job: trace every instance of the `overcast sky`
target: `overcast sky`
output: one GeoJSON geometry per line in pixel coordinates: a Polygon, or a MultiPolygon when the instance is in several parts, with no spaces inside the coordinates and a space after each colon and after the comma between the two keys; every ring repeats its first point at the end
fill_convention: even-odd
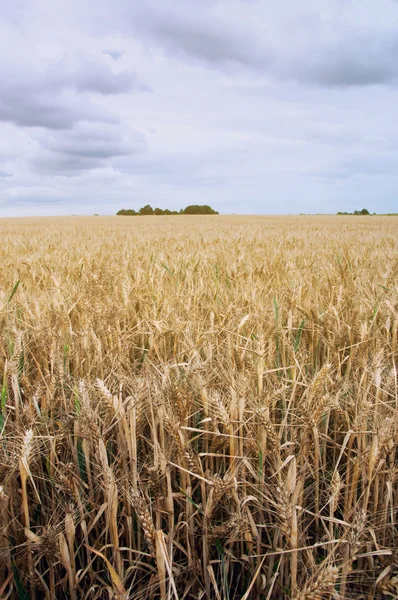
{"type": "Polygon", "coordinates": [[[327,213],[366,207],[372,212],[398,212],[398,2],[389,0],[173,0],[0,0],[0,215],[113,214],[121,208],[138,208],[145,204],[176,209],[194,203],[211,205],[223,213],[327,213]]]}

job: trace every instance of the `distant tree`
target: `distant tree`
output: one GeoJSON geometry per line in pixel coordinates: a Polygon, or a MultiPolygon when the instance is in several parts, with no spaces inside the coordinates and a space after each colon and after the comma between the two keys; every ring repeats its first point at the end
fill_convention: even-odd
{"type": "Polygon", "coordinates": [[[352,213],[344,212],[338,212],[337,215],[370,215],[370,212],[366,209],[365,208],[361,210],[356,210],[352,213]]]}
{"type": "Polygon", "coordinates": [[[141,208],[140,207],[139,214],[142,215],[153,215],[154,213],[154,211],[152,207],[148,204],[141,208]]]}
{"type": "Polygon", "coordinates": [[[210,207],[211,206],[205,205],[189,205],[183,210],[183,214],[217,214],[219,213],[210,207]]]}
{"type": "Polygon", "coordinates": [[[158,207],[154,209],[148,204],[143,207],[137,212],[133,209],[122,209],[117,212],[117,215],[127,216],[146,215],[180,215],[187,214],[194,215],[207,214],[218,215],[219,213],[207,205],[192,205],[188,206],[184,209],[176,210],[162,209],[158,207]]]}
{"type": "Polygon", "coordinates": [[[133,216],[137,215],[136,211],[132,209],[122,209],[117,212],[117,215],[128,216],[133,216]]]}

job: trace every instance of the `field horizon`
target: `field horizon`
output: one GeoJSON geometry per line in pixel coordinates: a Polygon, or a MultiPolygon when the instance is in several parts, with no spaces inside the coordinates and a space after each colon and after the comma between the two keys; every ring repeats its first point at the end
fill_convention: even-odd
{"type": "MultiPolygon", "coordinates": [[[[216,215],[139,215],[140,218],[173,218],[178,217],[193,218],[197,219],[202,217],[219,217],[234,217],[238,218],[253,217],[269,218],[308,217],[335,217],[340,220],[346,217],[350,219],[356,218],[363,219],[367,217],[397,217],[398,213],[389,213],[391,214],[378,213],[367,215],[361,215],[329,213],[282,213],[278,214],[266,213],[249,213],[245,214],[231,213],[220,213],[216,215]]],[[[120,219],[123,215],[94,213],[81,215],[77,214],[49,215],[28,215],[0,216],[0,221],[7,220],[18,219],[64,219],[69,218],[73,219],[80,218],[111,218],[120,219]]]]}

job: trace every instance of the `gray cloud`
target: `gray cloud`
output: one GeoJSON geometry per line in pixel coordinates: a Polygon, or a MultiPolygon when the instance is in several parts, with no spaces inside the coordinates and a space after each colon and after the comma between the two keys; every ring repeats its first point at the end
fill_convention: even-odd
{"type": "Polygon", "coordinates": [[[9,178],[13,176],[9,173],[5,171],[0,170],[0,178],[9,178]]]}
{"type": "Polygon", "coordinates": [[[392,38],[374,34],[360,35],[354,31],[342,37],[332,44],[320,44],[308,49],[307,55],[303,57],[294,59],[284,67],[296,79],[304,83],[311,83],[327,87],[357,87],[375,85],[396,85],[398,81],[398,63],[395,58],[398,52],[398,35],[392,38]]]}
{"type": "Polygon", "coordinates": [[[76,56],[71,59],[70,57],[63,58],[60,62],[52,67],[45,75],[45,80],[53,82],[54,86],[60,89],[68,88],[77,90],[79,92],[91,92],[103,95],[113,95],[128,92],[134,89],[140,91],[149,91],[150,88],[139,81],[135,74],[131,72],[114,73],[104,60],[91,57],[86,57],[76,56]]]}
{"type": "Polygon", "coordinates": [[[308,0],[281,0],[278,4],[254,0],[200,0],[155,0],[140,2],[99,0],[17,0],[6,4],[0,16],[0,40],[9,51],[0,55],[0,168],[12,177],[0,176],[2,214],[27,211],[40,213],[91,212],[94,203],[100,212],[114,212],[122,206],[139,206],[145,203],[177,207],[188,203],[207,202],[230,212],[317,212],[359,204],[378,211],[374,198],[384,202],[384,212],[392,212],[396,195],[396,156],[398,144],[394,132],[398,111],[394,96],[398,80],[397,4],[387,0],[308,0]]]}
{"type": "Polygon", "coordinates": [[[150,88],[141,83],[133,72],[114,73],[103,59],[87,56],[64,56],[61,60],[42,65],[37,61],[29,60],[15,64],[10,64],[0,61],[0,78],[2,82],[2,89],[0,99],[0,121],[12,122],[18,125],[30,127],[45,127],[51,129],[63,129],[72,127],[81,120],[112,122],[118,120],[111,113],[92,101],[88,94],[91,93],[105,96],[121,94],[132,90],[139,91],[148,91],[150,88]]]}
{"type": "Polygon", "coordinates": [[[178,56],[183,60],[189,59],[198,61],[218,69],[224,69],[234,64],[254,71],[268,78],[282,79],[292,79],[304,85],[339,88],[378,85],[394,86],[398,84],[398,35],[396,31],[385,31],[368,23],[366,27],[335,20],[323,23],[318,12],[305,12],[305,3],[295,29],[280,30],[280,38],[272,33],[272,16],[266,8],[255,2],[241,2],[247,13],[237,11],[235,20],[231,17],[227,2],[208,3],[199,16],[196,6],[188,0],[183,3],[172,3],[150,0],[142,6],[125,8],[128,17],[123,24],[141,38],[149,40],[169,54],[178,56]],[[254,11],[256,19],[249,18],[254,11]]]}
{"type": "Polygon", "coordinates": [[[94,105],[89,99],[81,100],[74,95],[60,94],[50,94],[28,89],[23,90],[13,89],[3,90],[0,99],[0,121],[11,122],[19,126],[32,127],[42,127],[50,129],[70,129],[79,121],[83,119],[106,122],[113,122],[117,119],[99,106],[94,105]]]}
{"type": "Polygon", "coordinates": [[[42,132],[36,132],[35,139],[40,143],[40,150],[37,156],[33,161],[33,167],[47,173],[72,176],[77,173],[105,167],[112,165],[115,158],[122,157],[126,158],[145,152],[146,148],[145,140],[141,134],[119,126],[102,124],[100,129],[97,124],[82,121],[74,129],[56,133],[42,132]]]}
{"type": "Polygon", "coordinates": [[[396,85],[398,78],[398,70],[391,65],[364,60],[356,60],[355,57],[347,57],[347,59],[341,59],[335,58],[331,61],[325,60],[325,62],[307,69],[303,69],[301,73],[303,80],[327,87],[349,87],[390,84],[396,85]]]}
{"type": "Polygon", "coordinates": [[[255,29],[242,28],[240,23],[229,23],[209,12],[203,11],[198,19],[197,5],[190,11],[185,4],[169,5],[165,8],[164,4],[154,2],[132,10],[130,23],[138,35],[150,38],[152,42],[162,47],[168,52],[200,61],[210,65],[223,65],[238,64],[249,68],[264,69],[272,59],[272,52],[269,46],[260,39],[255,29]]]}
{"type": "Polygon", "coordinates": [[[371,157],[362,156],[350,158],[345,161],[337,160],[336,163],[329,168],[316,174],[318,176],[328,179],[334,179],[351,180],[354,178],[364,178],[385,177],[391,175],[395,175],[398,171],[398,160],[388,156],[380,157],[371,157]]]}

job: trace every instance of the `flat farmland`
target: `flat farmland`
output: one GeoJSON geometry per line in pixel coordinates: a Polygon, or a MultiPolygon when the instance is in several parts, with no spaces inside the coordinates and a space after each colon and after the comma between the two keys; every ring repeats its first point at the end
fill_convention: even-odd
{"type": "Polygon", "coordinates": [[[234,216],[72,217],[0,220],[0,597],[8,598],[261,599],[397,598],[398,418],[398,217],[312,216],[259,217],[234,216]]]}

